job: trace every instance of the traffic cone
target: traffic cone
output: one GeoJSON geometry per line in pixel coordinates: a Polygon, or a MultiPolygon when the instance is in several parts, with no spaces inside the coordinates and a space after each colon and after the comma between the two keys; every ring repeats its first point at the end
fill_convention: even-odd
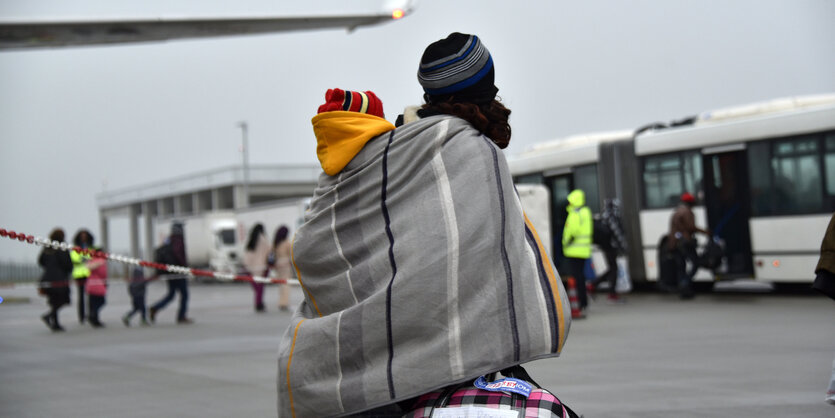
{"type": "Polygon", "coordinates": [[[575,278],[571,277],[567,277],[568,291],[568,295],[570,303],[571,308],[571,312],[572,318],[577,319],[581,319],[585,317],[580,308],[577,294],[575,278]]]}

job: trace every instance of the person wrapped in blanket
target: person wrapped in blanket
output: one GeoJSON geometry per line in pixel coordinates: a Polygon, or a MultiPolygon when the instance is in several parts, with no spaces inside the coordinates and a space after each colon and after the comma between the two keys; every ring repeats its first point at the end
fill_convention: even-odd
{"type": "MultiPolygon", "coordinates": [[[[813,283],[812,288],[835,300],[835,214],[833,214],[828,225],[821,244],[821,248],[820,257],[816,266],[815,271],[816,277],[813,283]]],[[[833,360],[831,377],[826,395],[825,401],[831,405],[835,405],[835,360],[833,360]]]]}
{"type": "Polygon", "coordinates": [[[455,33],[426,47],[417,77],[424,90],[426,103],[396,128],[384,118],[382,102],[374,93],[328,89],[325,102],[312,120],[322,172],[304,220],[292,239],[291,260],[305,296],[279,343],[278,415],[284,417],[335,416],[404,416],[422,395],[536,359],[559,356],[570,327],[570,307],[564,288],[536,233],[524,215],[502,150],[510,141],[509,111],[497,100],[492,57],[477,36],[455,33]]]}

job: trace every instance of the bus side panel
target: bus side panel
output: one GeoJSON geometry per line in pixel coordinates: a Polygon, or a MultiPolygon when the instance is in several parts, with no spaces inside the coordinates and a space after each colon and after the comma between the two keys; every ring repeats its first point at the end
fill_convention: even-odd
{"type": "Polygon", "coordinates": [[[831,216],[830,214],[814,215],[756,218],[751,218],[750,223],[754,267],[757,280],[784,282],[809,282],[814,279],[814,270],[820,254],[820,245],[831,216]]]}
{"type": "Polygon", "coordinates": [[[754,260],[755,275],[757,281],[811,283],[815,277],[814,270],[820,256],[814,255],[755,255],[754,260]]]}

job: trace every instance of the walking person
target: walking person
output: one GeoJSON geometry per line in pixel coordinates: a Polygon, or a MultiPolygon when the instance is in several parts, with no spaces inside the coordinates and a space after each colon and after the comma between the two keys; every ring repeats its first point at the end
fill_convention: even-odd
{"type": "Polygon", "coordinates": [[[681,195],[679,204],[673,213],[670,220],[670,227],[667,239],[669,248],[675,260],[678,290],[681,299],[691,299],[695,296],[692,286],[692,281],[699,267],[697,248],[697,242],[695,236],[697,232],[706,235],[711,235],[707,230],[697,227],[695,223],[695,216],[691,208],[695,205],[695,197],[691,194],[686,192],[681,195]],[[689,263],[690,269],[686,268],[689,263]]]}
{"type": "MultiPolygon", "coordinates": [[[[263,277],[267,276],[268,270],[268,259],[271,247],[265,233],[265,229],[262,223],[256,223],[251,229],[245,249],[243,260],[243,265],[248,275],[263,277]]],[[[264,283],[253,281],[251,283],[254,293],[254,308],[256,312],[265,312],[265,306],[263,300],[263,295],[264,283]]]]}
{"type": "MultiPolygon", "coordinates": [[[[78,299],[77,303],[78,319],[80,324],[85,324],[87,304],[85,300],[85,288],[87,279],[90,275],[90,270],[86,263],[92,258],[87,254],[72,249],[69,254],[71,258],[73,266],[72,277],[78,291],[78,299]]],[[[92,248],[94,244],[94,236],[86,229],[80,229],[73,238],[73,245],[83,250],[92,248]]]]}
{"type": "Polygon", "coordinates": [[[108,272],[107,265],[107,259],[99,254],[100,248],[94,247],[95,253],[86,264],[90,271],[90,274],[87,280],[86,286],[89,302],[89,323],[95,328],[100,328],[105,326],[100,320],[100,310],[106,304],[107,281],[107,276],[108,272]]]}
{"type": "MultiPolygon", "coordinates": [[[[271,255],[272,261],[272,267],[274,268],[276,277],[283,279],[288,279],[294,277],[291,264],[291,246],[288,238],[289,230],[286,225],[281,225],[275,232],[273,242],[273,247],[271,255]]],[[[285,311],[289,310],[289,299],[290,287],[288,283],[278,284],[278,290],[279,294],[278,301],[278,307],[281,311],[285,311]]]]}
{"type": "Polygon", "coordinates": [[[608,293],[607,300],[614,303],[621,302],[616,287],[619,270],[617,263],[617,257],[626,253],[627,244],[623,228],[621,206],[619,199],[605,199],[604,204],[604,210],[596,220],[593,227],[593,241],[603,251],[608,269],[588,284],[588,289],[591,295],[596,293],[598,286],[605,281],[608,285],[608,293]]]}
{"type": "MultiPolygon", "coordinates": [[[[61,307],[70,303],[70,292],[69,285],[70,275],[73,270],[73,264],[70,256],[67,252],[45,246],[38,257],[38,263],[44,270],[39,282],[39,293],[46,296],[50,310],[40,317],[52,332],[66,331],[59,323],[58,311],[61,307]]],[[[50,241],[64,242],[65,236],[63,229],[55,228],[49,235],[50,241]]]]}
{"type": "Polygon", "coordinates": [[[132,309],[122,317],[122,321],[126,327],[130,327],[130,321],[133,315],[139,313],[142,325],[149,325],[146,316],[146,308],[145,299],[147,282],[144,276],[143,269],[142,267],[136,267],[133,271],[130,278],[128,288],[128,292],[131,298],[132,309]]]}
{"type": "MultiPolygon", "coordinates": [[[[177,293],[179,293],[179,305],[176,322],[179,324],[190,324],[194,321],[187,316],[188,300],[189,297],[187,277],[180,274],[164,274],[163,277],[166,281],[167,289],[166,295],[161,299],[150,307],[150,319],[152,323],[155,322],[157,313],[171,302],[177,293]]],[[[188,267],[186,256],[183,225],[175,221],[172,225],[169,237],[161,248],[162,258],[156,261],[165,264],[171,264],[179,266],[188,267]]]]}
{"type": "Polygon", "coordinates": [[[278,416],[405,416],[422,394],[514,365],[559,354],[569,329],[570,309],[565,292],[531,226],[526,223],[503,152],[510,139],[509,111],[497,100],[492,57],[476,35],[455,33],[426,47],[420,61],[418,79],[425,92],[426,104],[398,129],[385,120],[381,100],[371,92],[329,90],[312,123],[317,141],[317,152],[323,171],[303,223],[294,233],[291,257],[305,296],[281,339],[279,350],[278,416]]]}
{"type": "Polygon", "coordinates": [[[585,267],[586,263],[591,257],[591,252],[593,228],[593,222],[590,209],[585,204],[585,195],[582,189],[574,189],[567,197],[568,204],[567,211],[568,212],[562,238],[563,254],[565,258],[566,272],[575,279],[579,305],[581,313],[579,317],[582,318],[586,316],[588,303],[586,282],[592,280],[586,277],[585,267]]]}

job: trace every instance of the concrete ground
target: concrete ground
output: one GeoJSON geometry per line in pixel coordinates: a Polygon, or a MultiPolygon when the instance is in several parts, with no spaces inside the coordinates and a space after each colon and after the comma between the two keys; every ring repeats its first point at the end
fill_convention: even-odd
{"type": "MultiPolygon", "coordinates": [[[[574,321],[562,357],[529,363],[526,367],[533,377],[585,417],[835,417],[835,407],[823,402],[835,354],[835,303],[821,296],[724,293],[698,296],[695,300],[683,302],[671,296],[645,293],[629,295],[626,305],[609,305],[600,297],[591,303],[588,319],[574,321]]],[[[101,316],[108,327],[98,330],[78,324],[74,305],[60,311],[65,333],[51,333],[38,317],[47,309],[33,287],[0,288],[0,395],[0,417],[268,417],[276,415],[277,344],[291,316],[276,309],[277,289],[267,288],[268,313],[258,314],[252,309],[252,290],[245,284],[192,284],[190,314],[197,322],[191,326],[174,324],[176,304],[161,311],[154,326],[125,328],[119,318],[130,306],[124,283],[114,282],[101,316]]],[[[155,301],[165,292],[163,283],[151,284],[148,301],[155,301]]],[[[301,301],[300,289],[294,288],[293,301],[301,301]]]]}

